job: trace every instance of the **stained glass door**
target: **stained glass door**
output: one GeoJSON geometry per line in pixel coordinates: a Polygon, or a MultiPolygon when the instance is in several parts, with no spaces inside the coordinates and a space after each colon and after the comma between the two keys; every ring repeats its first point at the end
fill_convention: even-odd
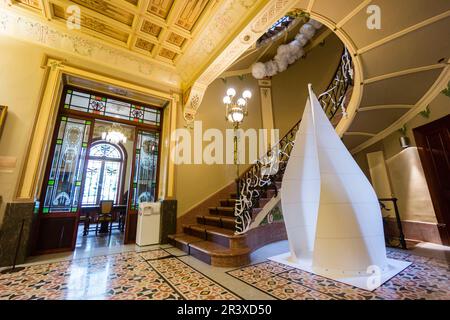
{"type": "Polygon", "coordinates": [[[133,177],[130,198],[130,205],[127,216],[125,239],[125,243],[133,243],[136,235],[137,217],[140,202],[152,202],[157,201],[158,194],[157,185],[158,178],[157,174],[159,165],[158,161],[160,138],[160,134],[157,132],[149,132],[138,130],[136,136],[135,151],[133,171],[133,177]]]}
{"type": "Polygon", "coordinates": [[[59,119],[58,128],[53,141],[53,148],[51,153],[42,195],[37,230],[36,252],[43,252],[72,250],[75,244],[77,231],[78,213],[80,207],[82,184],[86,159],[86,153],[90,137],[92,124],[90,120],[61,116],[59,119]]]}

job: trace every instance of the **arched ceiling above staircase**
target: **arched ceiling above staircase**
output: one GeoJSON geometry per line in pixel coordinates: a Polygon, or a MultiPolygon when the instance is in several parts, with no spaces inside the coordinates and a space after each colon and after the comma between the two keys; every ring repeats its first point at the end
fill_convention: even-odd
{"type": "MultiPolygon", "coordinates": [[[[421,0],[402,1],[398,0],[301,0],[291,4],[290,9],[300,9],[309,13],[311,17],[323,23],[337,34],[349,49],[355,64],[356,82],[348,108],[349,117],[342,119],[337,128],[347,146],[352,152],[356,152],[382,139],[399,128],[407,121],[423,110],[446,85],[450,78],[449,64],[450,60],[450,1],[446,0],[425,1],[421,0]],[[379,6],[381,14],[381,29],[369,29],[366,24],[371,13],[367,11],[369,5],[379,6]]],[[[213,61],[217,77],[230,66],[231,62],[220,68],[214,64],[221,61],[213,61]]],[[[272,0],[272,5],[290,2],[272,0]]],[[[242,45],[241,54],[250,46],[242,45]]],[[[229,48],[225,48],[222,55],[226,55],[229,48]]],[[[258,17],[248,25],[253,26],[258,17]]],[[[236,56],[235,46],[232,53],[236,56]]]]}
{"type": "Polygon", "coordinates": [[[450,2],[445,0],[430,1],[416,0],[409,1],[389,0],[344,1],[328,0],[307,0],[312,17],[316,15],[328,21],[328,26],[335,28],[335,32],[342,37],[347,46],[352,47],[355,60],[359,61],[361,77],[360,100],[359,109],[344,133],[343,140],[349,149],[356,152],[380,140],[400,127],[409,119],[425,108],[435,95],[439,93],[450,79],[448,63],[450,58],[450,43],[447,39],[450,35],[450,2]],[[371,30],[366,27],[368,16],[367,9],[368,5],[378,5],[381,11],[381,30],[371,30]]]}

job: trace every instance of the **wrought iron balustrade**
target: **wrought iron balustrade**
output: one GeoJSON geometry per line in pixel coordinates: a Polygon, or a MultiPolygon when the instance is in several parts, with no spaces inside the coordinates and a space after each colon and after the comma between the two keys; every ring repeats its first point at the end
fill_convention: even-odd
{"type": "MultiPolygon", "coordinates": [[[[259,201],[270,189],[274,189],[276,197],[278,190],[276,181],[281,181],[295,141],[295,137],[301,121],[300,119],[287,134],[260,159],[243,173],[237,181],[237,200],[235,206],[236,234],[244,234],[249,230],[253,217],[253,209],[256,208],[259,201]]],[[[341,109],[343,117],[346,114],[345,109],[346,97],[350,87],[353,85],[353,64],[347,49],[344,49],[337,69],[332,80],[324,93],[317,97],[330,121],[338,115],[341,109]]]]}
{"type": "MultiPolygon", "coordinates": [[[[392,202],[394,208],[395,220],[397,228],[398,234],[398,238],[399,244],[402,249],[407,249],[407,246],[401,220],[399,211],[398,206],[397,204],[398,200],[397,198],[380,198],[378,199],[381,208],[387,211],[388,211],[392,210],[386,207],[385,202],[392,202]]],[[[392,246],[392,242],[390,238],[389,237],[385,235],[386,244],[392,246]]],[[[386,219],[383,216],[383,223],[387,223],[386,219]]]]}

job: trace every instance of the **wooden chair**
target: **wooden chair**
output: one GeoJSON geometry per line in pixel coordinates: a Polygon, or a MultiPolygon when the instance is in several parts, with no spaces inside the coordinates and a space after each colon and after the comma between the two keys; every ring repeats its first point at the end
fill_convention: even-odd
{"type": "Polygon", "coordinates": [[[103,200],[101,201],[100,202],[100,211],[96,219],[96,226],[95,233],[97,236],[98,232],[98,228],[99,224],[109,222],[109,232],[112,233],[113,217],[112,212],[114,200],[103,200]]]}

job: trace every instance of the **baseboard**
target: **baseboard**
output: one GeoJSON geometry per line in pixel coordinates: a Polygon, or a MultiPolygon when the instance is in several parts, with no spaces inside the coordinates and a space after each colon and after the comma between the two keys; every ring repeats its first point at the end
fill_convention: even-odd
{"type": "MultiPolygon", "coordinates": [[[[442,225],[435,223],[407,220],[402,220],[402,226],[403,230],[406,240],[417,242],[429,242],[439,244],[445,244],[446,239],[442,239],[440,229],[442,229],[442,225]]],[[[398,237],[398,231],[397,224],[395,218],[384,218],[385,224],[385,232],[387,237],[398,237]]]]}

